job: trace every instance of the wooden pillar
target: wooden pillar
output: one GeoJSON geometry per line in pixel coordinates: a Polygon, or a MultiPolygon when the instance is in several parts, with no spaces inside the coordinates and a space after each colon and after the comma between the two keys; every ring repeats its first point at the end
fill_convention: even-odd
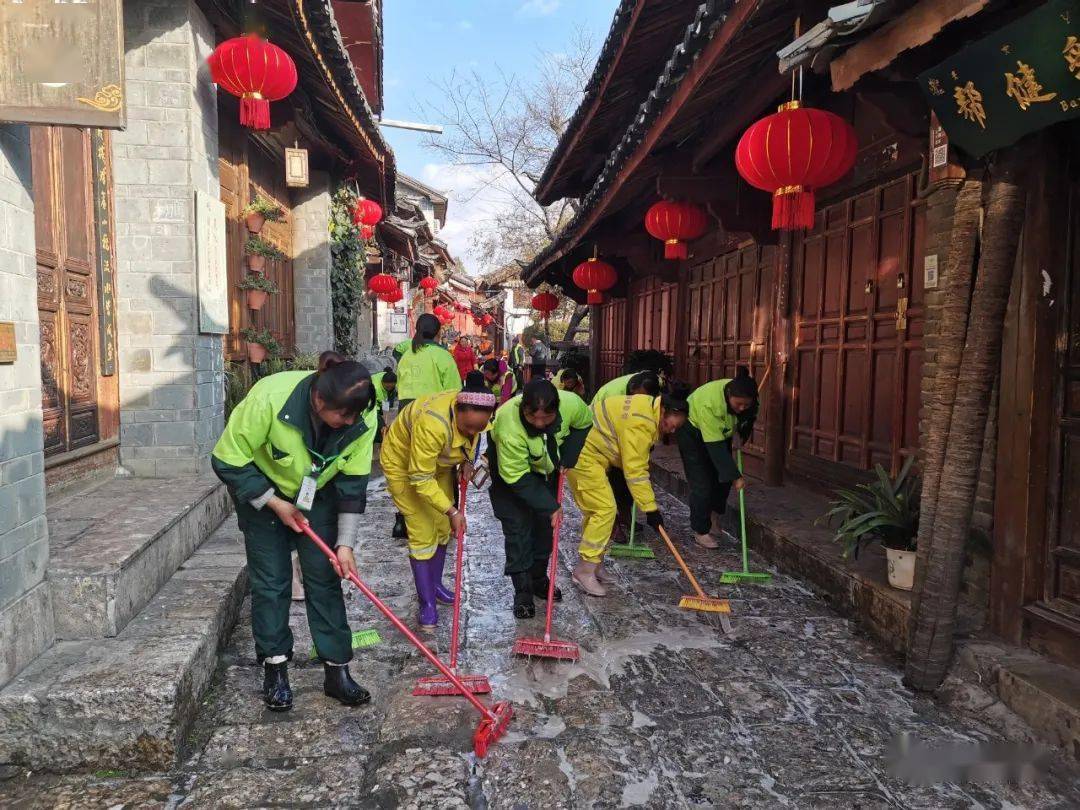
{"type": "Polygon", "coordinates": [[[675,358],[675,368],[674,373],[676,378],[684,381],[688,379],[688,354],[689,318],[684,316],[689,307],[688,287],[689,267],[687,262],[680,262],[680,270],[677,285],[672,316],[676,319],[675,342],[674,350],[675,358]]]}
{"type": "Polygon", "coordinates": [[[788,383],[788,367],[793,341],[790,302],[792,283],[792,236],[786,233],[777,245],[772,321],[769,340],[770,362],[769,378],[766,383],[767,398],[766,423],[766,441],[764,463],[764,477],[766,485],[777,486],[782,483],[787,441],[786,431],[787,393],[792,388],[788,383]]]}
{"type": "Polygon", "coordinates": [[[599,369],[601,358],[601,347],[604,337],[600,306],[594,304],[589,306],[590,331],[589,362],[588,380],[586,381],[587,391],[594,392],[598,389],[599,369]]]}

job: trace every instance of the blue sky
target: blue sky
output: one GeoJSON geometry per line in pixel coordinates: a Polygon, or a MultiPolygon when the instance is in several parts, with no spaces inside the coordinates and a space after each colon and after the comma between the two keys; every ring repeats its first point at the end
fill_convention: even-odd
{"type": "MultiPolygon", "coordinates": [[[[541,51],[557,52],[565,46],[579,28],[589,33],[598,49],[607,33],[618,0],[386,0],[384,8],[384,118],[422,121],[424,103],[438,102],[431,80],[445,77],[454,69],[479,72],[483,76],[495,75],[497,67],[508,73],[527,75],[541,51]]],[[[465,182],[446,165],[443,156],[422,147],[423,134],[386,128],[382,131],[396,153],[398,169],[450,193],[449,221],[459,220],[443,234],[454,251],[467,259],[471,212],[467,202],[455,207],[455,198],[468,199],[467,189],[445,187],[447,183],[461,186],[465,182]]]]}

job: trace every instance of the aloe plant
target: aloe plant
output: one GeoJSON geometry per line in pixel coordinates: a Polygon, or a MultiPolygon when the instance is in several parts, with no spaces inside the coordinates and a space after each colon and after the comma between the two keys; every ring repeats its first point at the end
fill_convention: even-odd
{"type": "Polygon", "coordinates": [[[909,551],[915,550],[918,532],[920,484],[917,477],[911,473],[915,457],[908,457],[895,479],[891,479],[881,465],[875,465],[875,480],[851,489],[843,489],[835,491],[835,499],[830,502],[831,509],[820,519],[831,525],[839,523],[833,540],[843,545],[842,557],[857,558],[861,549],[878,540],[887,548],[909,551]]]}

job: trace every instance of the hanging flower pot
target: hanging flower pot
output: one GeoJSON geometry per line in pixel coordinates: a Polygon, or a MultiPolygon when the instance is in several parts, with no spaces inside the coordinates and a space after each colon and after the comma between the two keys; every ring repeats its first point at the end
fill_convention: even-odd
{"type": "Polygon", "coordinates": [[[295,89],[298,77],[295,63],[285,51],[254,34],[228,39],[219,45],[208,59],[212,80],[228,92],[240,98],[240,125],[259,130],[270,129],[270,102],[284,99],[295,89]]]}
{"type": "Polygon", "coordinates": [[[247,355],[250,362],[255,363],[261,363],[265,361],[268,353],[267,349],[260,344],[252,342],[247,342],[247,355]]]}
{"type": "Polygon", "coordinates": [[[284,218],[284,210],[277,204],[258,196],[244,211],[246,229],[253,235],[259,235],[266,221],[279,222],[284,218]]]}
{"type": "Polygon", "coordinates": [[[708,216],[699,206],[686,202],[662,200],[652,205],[646,214],[645,221],[646,230],[651,236],[664,242],[664,259],[684,260],[688,257],[687,242],[697,239],[704,235],[708,227],[708,216]]]}
{"type": "Polygon", "coordinates": [[[248,308],[254,311],[260,310],[265,304],[269,295],[267,292],[260,290],[246,290],[246,300],[248,308]]]}
{"type": "Polygon", "coordinates": [[[281,346],[267,328],[259,330],[252,327],[248,327],[240,331],[240,336],[246,343],[247,358],[253,363],[262,363],[268,356],[275,357],[281,355],[281,346]]]}
{"type": "Polygon", "coordinates": [[[587,291],[587,304],[602,304],[604,300],[603,293],[614,286],[618,278],[615,268],[611,265],[594,256],[578,265],[573,272],[572,277],[575,284],[578,288],[587,291]]]}
{"type": "Polygon", "coordinates": [[[266,262],[268,259],[281,260],[285,258],[284,253],[260,236],[251,236],[245,244],[244,251],[248,258],[248,268],[254,272],[261,273],[265,271],[266,262]]]}
{"type": "Polygon", "coordinates": [[[248,308],[255,311],[260,310],[265,304],[269,295],[278,293],[279,289],[273,281],[261,275],[248,275],[238,284],[239,288],[245,291],[246,301],[248,308]]]}

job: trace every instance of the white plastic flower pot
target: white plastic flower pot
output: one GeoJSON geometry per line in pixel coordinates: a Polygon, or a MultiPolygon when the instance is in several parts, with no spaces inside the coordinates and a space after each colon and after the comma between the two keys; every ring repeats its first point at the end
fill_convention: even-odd
{"type": "Polygon", "coordinates": [[[888,581],[890,586],[898,589],[910,591],[913,587],[916,552],[886,548],[888,571],[888,581]]]}

